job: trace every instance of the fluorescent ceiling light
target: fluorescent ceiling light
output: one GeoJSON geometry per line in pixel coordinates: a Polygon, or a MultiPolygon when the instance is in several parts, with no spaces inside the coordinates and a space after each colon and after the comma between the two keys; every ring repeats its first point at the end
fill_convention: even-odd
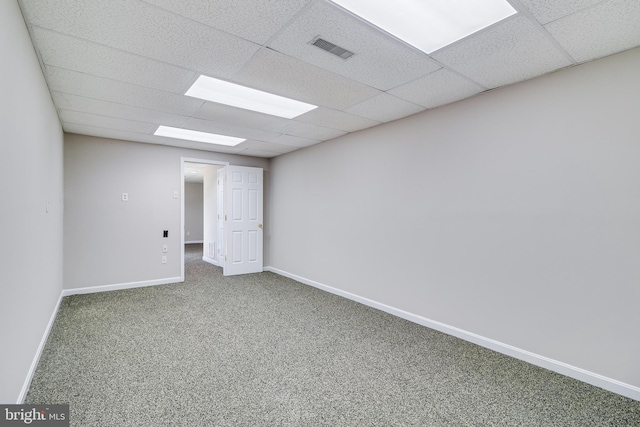
{"type": "Polygon", "coordinates": [[[358,16],[411,45],[425,52],[430,53],[463,38],[516,13],[515,9],[505,0],[397,0],[393,1],[351,0],[332,0],[337,4],[358,16]]]}
{"type": "Polygon", "coordinates": [[[154,133],[154,135],[178,139],[188,140],[208,143],[229,146],[234,146],[246,140],[241,138],[214,134],[192,130],[172,127],[164,126],[160,125],[154,133]]]}
{"type": "Polygon", "coordinates": [[[239,85],[202,75],[201,75],[191,87],[187,91],[185,95],[232,106],[268,114],[291,119],[316,108],[317,106],[276,95],[239,85]]]}

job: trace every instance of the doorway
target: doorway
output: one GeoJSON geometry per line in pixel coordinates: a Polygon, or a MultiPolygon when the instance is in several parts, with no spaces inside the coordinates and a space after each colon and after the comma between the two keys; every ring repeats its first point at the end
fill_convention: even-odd
{"type": "Polygon", "coordinates": [[[225,162],[197,159],[181,158],[181,172],[183,201],[181,205],[181,240],[182,246],[181,275],[184,279],[185,259],[185,242],[193,241],[197,242],[199,236],[195,237],[190,234],[190,230],[185,229],[185,218],[192,216],[188,211],[186,187],[187,183],[202,181],[202,260],[223,267],[224,276],[263,272],[263,169],[254,167],[232,166],[225,162]]]}
{"type": "Polygon", "coordinates": [[[181,241],[182,245],[181,258],[181,275],[184,279],[185,253],[185,245],[190,243],[202,245],[201,257],[203,261],[219,266],[220,244],[217,231],[218,226],[217,174],[219,168],[228,165],[228,162],[191,158],[181,158],[182,197],[181,210],[181,241]],[[198,188],[202,188],[200,194],[193,194],[198,188]],[[201,224],[197,224],[198,218],[201,218],[201,224]],[[194,212],[199,206],[200,212],[194,212]]]}

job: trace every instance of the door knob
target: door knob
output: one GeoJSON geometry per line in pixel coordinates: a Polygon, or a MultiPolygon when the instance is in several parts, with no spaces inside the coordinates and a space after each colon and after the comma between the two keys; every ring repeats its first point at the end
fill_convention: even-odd
{"type": "Polygon", "coordinates": [[[258,224],[258,227],[262,229],[263,228],[263,224],[258,224]]]}

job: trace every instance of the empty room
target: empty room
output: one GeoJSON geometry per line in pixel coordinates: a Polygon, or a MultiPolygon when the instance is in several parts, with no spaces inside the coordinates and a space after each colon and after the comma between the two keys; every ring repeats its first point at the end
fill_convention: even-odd
{"type": "Polygon", "coordinates": [[[46,425],[42,413],[73,426],[482,426],[487,425],[640,426],[640,2],[633,0],[276,0],[5,0],[0,3],[0,181],[3,185],[0,302],[0,423],[46,425]]]}

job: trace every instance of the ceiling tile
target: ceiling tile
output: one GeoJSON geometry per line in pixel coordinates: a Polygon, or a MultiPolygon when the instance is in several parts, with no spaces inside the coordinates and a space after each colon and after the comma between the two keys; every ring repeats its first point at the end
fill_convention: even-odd
{"type": "Polygon", "coordinates": [[[485,90],[483,87],[455,73],[445,69],[442,69],[414,81],[389,91],[389,93],[405,100],[409,101],[427,108],[432,108],[450,103],[472,96],[485,90]]]}
{"type": "Polygon", "coordinates": [[[248,139],[270,141],[280,135],[277,133],[269,132],[231,124],[223,121],[213,121],[191,118],[182,126],[182,128],[205,132],[248,139]]]}
{"type": "Polygon", "coordinates": [[[285,134],[311,139],[320,140],[326,140],[335,138],[343,135],[347,132],[344,131],[318,126],[312,124],[300,122],[294,120],[290,120],[285,127],[281,129],[281,132],[285,134]]]}
{"type": "Polygon", "coordinates": [[[253,149],[257,150],[268,151],[280,154],[286,153],[297,150],[299,148],[297,147],[267,142],[251,140],[247,140],[237,145],[236,147],[241,148],[253,149]]]}
{"type": "Polygon", "coordinates": [[[382,122],[386,122],[394,120],[417,113],[423,110],[424,108],[415,104],[385,93],[381,94],[345,110],[347,112],[382,122]]]}
{"type": "Polygon", "coordinates": [[[247,62],[258,49],[259,45],[215,29],[178,15],[139,1],[121,0],[23,0],[28,18],[31,24],[81,38],[214,76],[230,77],[247,62]]]}
{"type": "Polygon", "coordinates": [[[545,28],[577,62],[582,62],[605,56],[635,47],[640,45],[640,0],[612,0],[603,2],[594,7],[589,8],[547,24],[545,28]]]}
{"type": "Polygon", "coordinates": [[[535,77],[563,67],[571,65],[571,63],[559,49],[548,38],[538,26],[522,15],[517,15],[470,37],[462,40],[433,54],[432,57],[450,68],[488,88],[494,88],[535,77]]]}
{"type": "Polygon", "coordinates": [[[265,151],[254,149],[246,149],[238,153],[241,155],[257,157],[268,158],[272,158],[277,156],[281,154],[282,153],[278,153],[270,151],[265,151]]]}
{"type": "Polygon", "coordinates": [[[261,0],[225,2],[205,0],[143,0],[149,3],[215,28],[257,43],[263,44],[307,4],[311,0],[261,0]]]}
{"type": "Polygon", "coordinates": [[[42,59],[45,64],[106,78],[182,94],[195,79],[196,73],[175,66],[145,58],[140,56],[48,30],[37,27],[32,31],[42,59]]]}
{"type": "Polygon", "coordinates": [[[194,115],[194,117],[206,120],[226,122],[233,125],[242,126],[250,128],[276,132],[285,127],[289,121],[289,119],[225,105],[211,102],[205,102],[199,110],[194,115]]]}
{"type": "Polygon", "coordinates": [[[142,122],[98,115],[81,112],[65,110],[60,110],[60,118],[63,123],[70,123],[96,127],[120,130],[136,133],[152,134],[157,128],[156,124],[142,122]]]}
{"type": "Polygon", "coordinates": [[[302,148],[317,144],[321,142],[321,141],[284,134],[272,140],[271,142],[279,144],[288,145],[293,147],[302,148]]]}
{"type": "Polygon", "coordinates": [[[128,141],[150,143],[159,144],[163,144],[163,140],[161,138],[151,135],[103,128],[71,123],[63,123],[63,127],[65,132],[99,137],[116,139],[128,141]]]}
{"type": "Polygon", "coordinates": [[[229,154],[240,154],[244,149],[239,148],[234,146],[234,147],[227,146],[193,141],[176,139],[163,137],[159,137],[151,135],[154,139],[156,138],[161,140],[163,145],[167,145],[172,146],[213,152],[229,154]]]}
{"type": "Polygon", "coordinates": [[[180,147],[230,154],[238,153],[245,150],[241,148],[224,146],[193,141],[180,140],[176,139],[123,131],[106,129],[97,127],[73,124],[65,124],[64,129],[66,132],[99,137],[116,139],[120,140],[147,143],[180,147]]]}
{"type": "Polygon", "coordinates": [[[349,79],[339,76],[328,71],[266,48],[260,50],[247,66],[239,72],[235,79],[239,83],[258,89],[297,100],[340,110],[369,98],[381,92],[380,91],[349,79]]]}
{"type": "Polygon", "coordinates": [[[189,117],[172,114],[115,103],[72,95],[59,92],[52,92],[53,98],[56,105],[59,109],[81,112],[110,117],[128,119],[135,118],[135,120],[150,123],[167,125],[168,126],[180,127],[189,117]]]}
{"type": "Polygon", "coordinates": [[[166,112],[184,116],[191,116],[199,109],[203,101],[181,95],[98,77],[46,65],[46,75],[50,90],[100,100],[166,112]]]}
{"type": "Polygon", "coordinates": [[[545,24],[552,21],[596,4],[603,0],[520,0],[540,23],[545,24]]]}
{"type": "Polygon", "coordinates": [[[413,80],[441,67],[425,54],[385,35],[379,30],[331,4],[323,2],[316,2],[298,17],[269,44],[271,48],[341,75],[381,90],[387,90],[413,80]],[[345,60],[314,46],[310,42],[318,35],[330,42],[355,53],[355,55],[345,60]]]}
{"type": "Polygon", "coordinates": [[[372,120],[350,114],[340,111],[334,110],[324,107],[319,107],[295,118],[296,121],[308,123],[349,132],[355,131],[375,126],[381,123],[378,121],[372,120]]]}

